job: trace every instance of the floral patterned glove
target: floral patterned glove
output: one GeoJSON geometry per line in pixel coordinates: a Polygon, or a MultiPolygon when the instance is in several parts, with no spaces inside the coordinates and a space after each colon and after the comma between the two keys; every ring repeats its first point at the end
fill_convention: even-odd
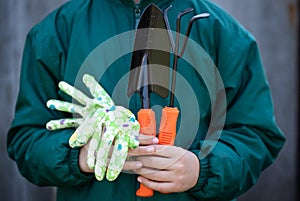
{"type": "Polygon", "coordinates": [[[59,88],[66,93],[71,96],[84,106],[82,106],[72,103],[56,100],[50,100],[46,103],[49,108],[67,112],[80,114],[83,118],[77,118],[52,120],[47,123],[46,127],[50,130],[60,129],[74,127],[78,127],[70,138],[69,143],[72,148],[76,147],[80,147],[84,145],[90,140],[88,151],[87,163],[90,168],[95,170],[95,175],[98,180],[103,180],[106,171],[106,178],[110,181],[115,180],[121,171],[125,162],[129,148],[136,148],[139,143],[137,139],[139,132],[139,124],[134,115],[127,109],[121,106],[115,106],[111,98],[92,76],[86,74],[83,77],[83,81],[94,98],[91,99],[74,87],[64,82],[59,82],[59,88]],[[115,145],[107,170],[107,164],[110,150],[114,141],[115,145]]]}
{"type": "Polygon", "coordinates": [[[128,148],[136,148],[139,144],[138,137],[140,126],[134,115],[127,109],[121,106],[116,106],[116,110],[114,112],[115,117],[115,121],[108,122],[104,128],[101,140],[97,138],[92,138],[88,150],[88,165],[91,169],[95,168],[95,174],[97,179],[101,181],[103,179],[106,169],[109,156],[109,151],[111,148],[114,141],[114,146],[110,161],[108,167],[106,175],[107,180],[112,181],[116,179],[122,169],[128,154],[128,148]]]}

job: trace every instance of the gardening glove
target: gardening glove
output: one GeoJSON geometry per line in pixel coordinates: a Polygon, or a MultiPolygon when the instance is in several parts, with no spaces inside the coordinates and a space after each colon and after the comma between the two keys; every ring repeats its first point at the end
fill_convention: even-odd
{"type": "Polygon", "coordinates": [[[88,87],[90,92],[94,98],[92,99],[84,94],[79,90],[65,82],[60,82],[59,87],[62,91],[69,95],[79,102],[82,106],[76,104],[58,100],[49,100],[47,103],[47,107],[61,111],[80,114],[83,118],[73,119],[67,119],[53,120],[47,123],[46,127],[50,130],[65,128],[70,127],[78,127],[73,134],[69,140],[69,143],[72,148],[76,147],[80,147],[86,144],[90,140],[98,126],[99,123],[105,125],[105,121],[115,121],[114,114],[111,112],[115,110],[114,103],[110,97],[102,87],[98,83],[91,75],[85,74],[83,77],[84,84],[88,87]]]}
{"type": "Polygon", "coordinates": [[[111,181],[115,180],[121,171],[125,162],[129,148],[136,148],[139,143],[137,139],[139,132],[139,124],[134,115],[127,109],[121,106],[114,107],[111,99],[100,85],[91,76],[85,75],[84,78],[84,82],[89,88],[92,94],[95,98],[98,97],[96,101],[92,101],[81,92],[73,87],[63,82],[59,84],[60,89],[70,95],[81,103],[85,105],[84,107],[63,101],[53,100],[48,101],[47,106],[50,108],[62,111],[81,114],[82,118],[53,120],[47,123],[47,128],[51,130],[74,127],[78,127],[70,139],[70,144],[72,147],[81,146],[87,143],[87,141],[91,138],[88,148],[87,164],[91,169],[95,169],[95,175],[98,180],[103,180],[106,171],[106,175],[107,180],[111,181]],[[111,160],[108,162],[109,151],[114,141],[115,145],[112,153],[111,160]],[[106,164],[109,163],[107,173],[106,170],[106,164]],[[99,89],[95,90],[95,85],[99,89]],[[105,109],[105,106],[111,109],[105,109]],[[111,113],[108,115],[104,114],[106,113],[111,113]]]}
{"type": "Polygon", "coordinates": [[[95,175],[98,181],[104,180],[103,179],[106,171],[106,176],[107,180],[111,181],[115,180],[121,171],[123,167],[127,157],[129,148],[136,148],[139,144],[138,138],[140,126],[134,115],[127,109],[121,106],[116,106],[116,110],[113,112],[115,116],[115,121],[110,121],[104,128],[100,139],[98,138],[99,136],[92,138],[88,147],[88,156],[87,163],[90,168],[95,170],[95,175]],[[110,161],[108,160],[110,151],[113,146],[110,161]]]}

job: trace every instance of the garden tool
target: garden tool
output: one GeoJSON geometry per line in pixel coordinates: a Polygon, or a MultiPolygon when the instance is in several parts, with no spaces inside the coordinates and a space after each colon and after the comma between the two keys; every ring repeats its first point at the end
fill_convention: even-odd
{"type": "MultiPolygon", "coordinates": [[[[159,132],[159,144],[168,145],[174,145],[176,134],[176,124],[179,112],[179,111],[174,105],[174,96],[175,92],[177,67],[178,59],[182,57],[184,53],[191,30],[193,24],[196,20],[209,17],[209,13],[202,13],[194,16],[190,19],[186,33],[185,38],[181,51],[179,53],[179,36],[181,32],[180,29],[181,18],[185,15],[193,11],[191,7],[178,14],[176,22],[176,39],[175,43],[170,43],[176,46],[172,48],[174,53],[174,57],[172,73],[172,77],[170,95],[170,101],[168,107],[163,108],[162,113],[159,132]]],[[[169,24],[165,13],[165,18],[166,24],[169,24]]]]}
{"type": "MultiPolygon", "coordinates": [[[[156,136],[156,128],[155,113],[150,107],[150,93],[153,92],[165,98],[167,97],[169,92],[167,88],[163,87],[169,85],[169,77],[170,55],[170,51],[161,51],[164,50],[170,50],[171,46],[167,32],[167,27],[164,20],[163,12],[156,6],[154,4],[150,4],[144,11],[141,16],[137,29],[135,37],[134,51],[132,56],[129,80],[128,89],[128,95],[129,97],[135,92],[139,93],[141,98],[142,106],[138,114],[138,120],[140,124],[140,133],[152,136],[156,136]],[[154,41],[159,41],[160,49],[162,50],[152,49],[154,41]],[[166,69],[159,72],[160,73],[155,72],[155,67],[160,69],[164,68],[166,69]],[[154,33],[159,29],[163,30],[160,35],[154,33]]],[[[139,189],[137,190],[136,195],[142,197],[149,197],[153,195],[153,190],[145,187],[141,184],[139,189]]]]}
{"type": "MultiPolygon", "coordinates": [[[[159,8],[152,4],[147,7],[143,13],[137,29],[137,32],[135,40],[135,51],[132,56],[131,70],[128,88],[128,97],[134,92],[138,92],[140,94],[142,103],[142,108],[138,113],[138,120],[140,124],[140,133],[153,136],[156,136],[156,127],[155,114],[150,108],[150,93],[153,92],[157,93],[163,97],[167,97],[164,91],[159,88],[155,91],[150,84],[153,78],[153,74],[150,73],[152,68],[151,61],[156,61],[163,66],[169,66],[170,58],[170,54],[166,55],[168,53],[162,51],[156,52],[158,54],[150,54],[156,50],[150,49],[143,49],[150,46],[148,43],[152,43],[156,39],[150,33],[144,34],[139,33],[139,28],[160,28],[166,30],[166,37],[169,38],[163,41],[169,41],[168,46],[175,53],[173,65],[172,88],[170,95],[170,102],[169,107],[163,108],[159,132],[159,144],[168,145],[174,145],[176,134],[176,126],[179,110],[174,105],[174,92],[176,80],[177,61],[183,54],[192,25],[195,20],[200,19],[204,17],[208,17],[209,14],[202,14],[194,16],[190,21],[186,34],[186,37],[183,48],[180,55],[178,50],[179,44],[180,22],[182,16],[192,11],[192,9],[187,9],[178,14],[176,30],[176,44],[173,39],[167,18],[167,12],[171,7],[170,5],[163,13],[159,8]],[[136,50],[136,45],[142,43],[144,48],[139,48],[142,50],[136,50]],[[133,73],[133,71],[136,67],[140,67],[138,72],[133,73]],[[149,55],[151,55],[151,59],[149,59],[149,55]],[[154,26],[156,25],[163,25],[161,26],[154,26]]],[[[149,197],[153,195],[153,190],[146,187],[141,184],[140,187],[136,193],[137,196],[145,197],[149,197]]],[[[164,79],[169,80],[169,75],[164,74],[164,79]]],[[[159,75],[163,75],[160,72],[159,75]]]]}

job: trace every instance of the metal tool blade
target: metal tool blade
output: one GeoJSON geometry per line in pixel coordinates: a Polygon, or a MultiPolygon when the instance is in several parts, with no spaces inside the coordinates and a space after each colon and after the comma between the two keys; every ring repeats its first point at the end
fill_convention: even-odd
{"type": "Polygon", "coordinates": [[[164,18],[164,14],[155,4],[151,4],[146,7],[142,14],[137,27],[135,38],[134,50],[132,54],[132,58],[131,62],[130,71],[127,94],[129,97],[136,92],[142,94],[146,94],[141,90],[147,89],[149,93],[155,93],[165,98],[167,97],[169,92],[170,66],[170,52],[171,46],[169,38],[166,24],[164,18]],[[146,56],[148,64],[146,65],[147,69],[145,69],[145,62],[142,68],[143,59],[146,56]],[[138,81],[141,80],[141,77],[147,78],[148,83],[142,83],[138,81]],[[148,87],[144,87],[143,85],[148,85],[148,87]],[[146,73],[149,75],[144,75],[146,73]]]}

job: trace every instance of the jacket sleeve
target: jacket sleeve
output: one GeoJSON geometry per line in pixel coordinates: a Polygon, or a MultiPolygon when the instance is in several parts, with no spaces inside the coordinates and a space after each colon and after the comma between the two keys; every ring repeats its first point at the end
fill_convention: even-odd
{"type": "MultiPolygon", "coordinates": [[[[201,200],[231,200],[242,194],[255,184],[261,172],[270,165],[274,161],[284,144],[285,139],[282,133],[276,124],[273,111],[273,105],[269,87],[261,61],[257,44],[253,36],[236,23],[229,20],[225,22],[216,21],[214,23],[214,29],[216,48],[217,67],[223,80],[225,88],[227,102],[225,126],[222,130],[220,137],[215,146],[208,156],[200,160],[201,170],[200,176],[197,184],[194,188],[190,190],[191,194],[201,200]]],[[[199,143],[199,149],[192,150],[197,156],[201,156],[201,148],[203,141],[199,143]]]]}
{"type": "Polygon", "coordinates": [[[45,124],[50,120],[68,117],[64,113],[50,110],[45,105],[50,98],[61,99],[58,94],[58,89],[57,85],[61,78],[61,68],[64,64],[65,57],[62,44],[56,30],[55,14],[53,14],[44,21],[32,29],[27,37],[23,56],[20,80],[20,85],[14,120],[8,134],[7,143],[7,147],[9,155],[17,163],[20,173],[30,181],[37,185],[72,186],[81,184],[91,180],[92,176],[81,173],[78,164],[78,159],[79,149],[71,149],[68,144],[68,140],[74,130],[67,129],[56,131],[49,131],[45,128],[45,124]]]}

